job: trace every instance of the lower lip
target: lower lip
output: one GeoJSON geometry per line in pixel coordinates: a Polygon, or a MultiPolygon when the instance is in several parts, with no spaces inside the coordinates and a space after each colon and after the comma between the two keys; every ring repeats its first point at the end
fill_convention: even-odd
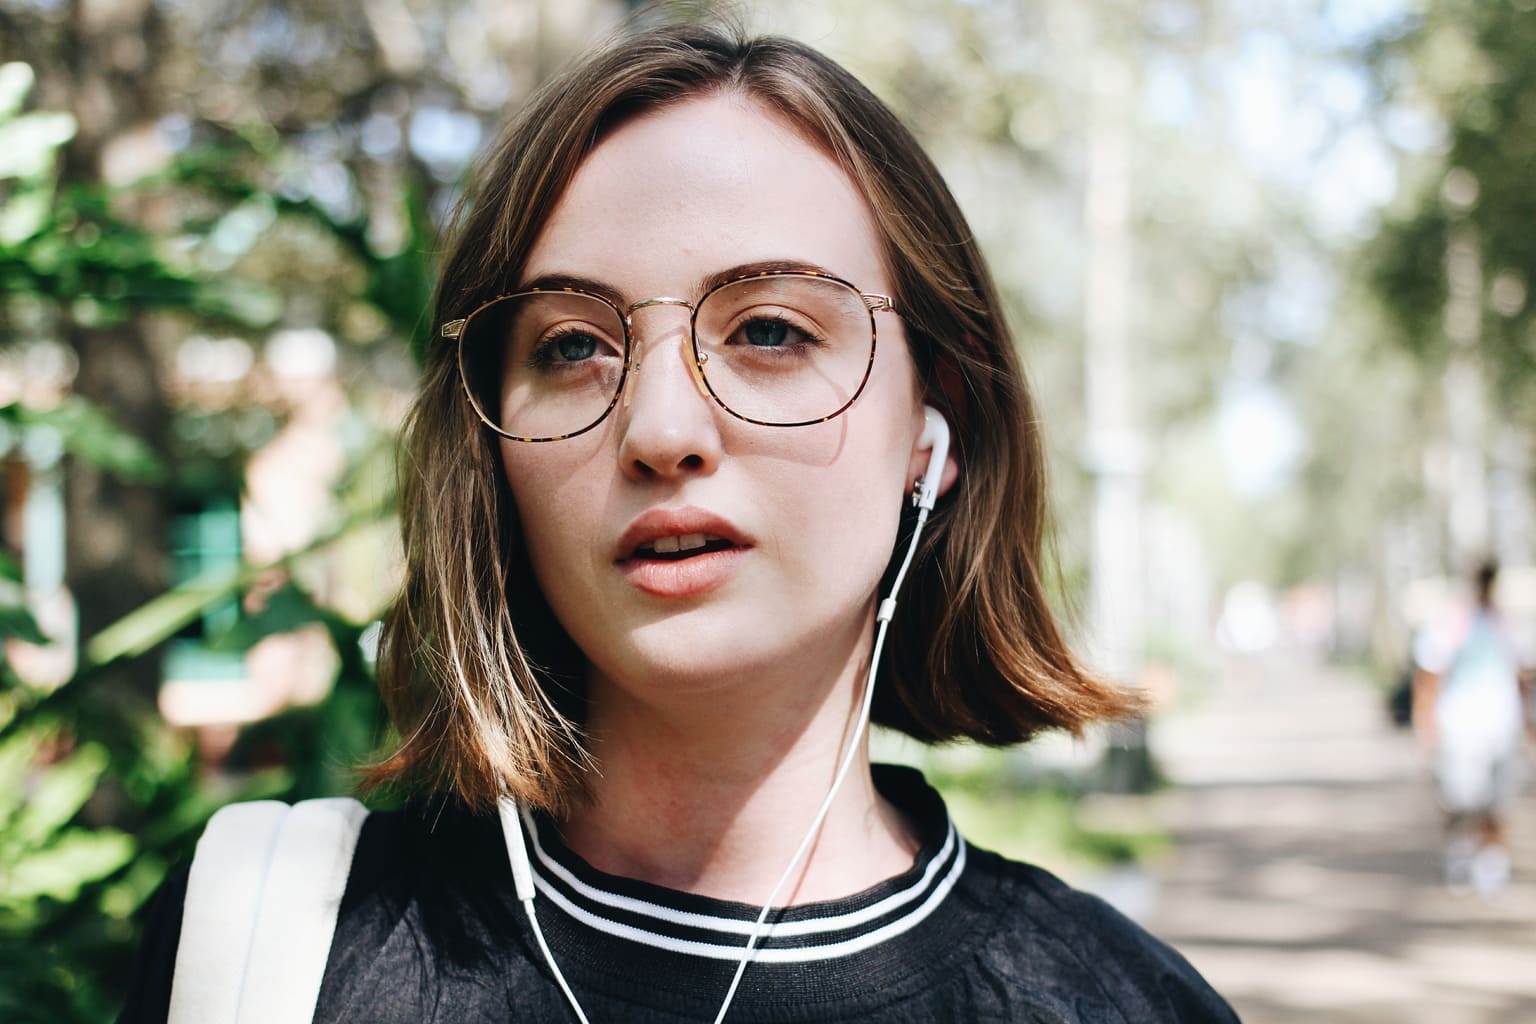
{"type": "Polygon", "coordinates": [[[742,547],[734,547],[706,553],[675,561],[652,559],[626,559],[618,563],[627,580],[639,589],[654,596],[666,598],[683,598],[704,594],[724,584],[734,572],[747,549],[742,547]]]}

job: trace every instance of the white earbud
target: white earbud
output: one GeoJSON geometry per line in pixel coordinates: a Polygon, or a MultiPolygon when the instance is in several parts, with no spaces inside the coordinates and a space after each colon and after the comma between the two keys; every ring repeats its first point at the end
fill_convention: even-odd
{"type": "Polygon", "coordinates": [[[931,511],[935,506],[950,444],[950,428],[944,416],[934,406],[924,405],[925,426],[919,440],[919,445],[930,449],[929,462],[914,497],[914,506],[931,511]]]}

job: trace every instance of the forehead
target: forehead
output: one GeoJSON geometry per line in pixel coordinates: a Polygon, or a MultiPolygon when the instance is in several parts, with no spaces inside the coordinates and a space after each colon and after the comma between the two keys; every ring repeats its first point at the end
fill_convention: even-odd
{"type": "Polygon", "coordinates": [[[866,199],[840,166],[780,116],[752,98],[723,93],[684,101],[622,124],[585,159],[539,235],[523,273],[524,280],[563,272],[610,282],[629,299],[667,294],[694,298],[702,278],[733,266],[768,260],[802,260],[846,278],[865,291],[889,290],[880,245],[866,199]]]}

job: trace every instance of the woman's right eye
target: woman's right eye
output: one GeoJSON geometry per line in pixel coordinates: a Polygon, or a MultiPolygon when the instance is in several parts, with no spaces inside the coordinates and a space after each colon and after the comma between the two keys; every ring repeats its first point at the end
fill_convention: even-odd
{"type": "Polygon", "coordinates": [[[578,361],[590,358],[597,350],[597,340],[589,334],[581,333],[564,335],[554,340],[553,346],[560,359],[567,361],[578,361]]]}
{"type": "Polygon", "coordinates": [[[607,343],[594,333],[577,328],[558,332],[539,341],[533,348],[528,359],[530,365],[537,368],[549,367],[586,362],[602,355],[607,343]]]}

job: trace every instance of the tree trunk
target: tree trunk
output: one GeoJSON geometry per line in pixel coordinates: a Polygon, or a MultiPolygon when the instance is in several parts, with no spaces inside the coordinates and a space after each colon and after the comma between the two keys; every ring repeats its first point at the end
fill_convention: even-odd
{"type": "MultiPolygon", "coordinates": [[[[127,482],[75,459],[67,475],[66,582],[77,603],[82,644],[106,626],[164,590],[167,577],[167,507],[164,485],[127,482]]],[[[116,137],[153,122],[157,115],[153,56],[162,40],[160,19],[149,0],[76,0],[71,10],[64,52],[75,87],[71,105],[80,127],[64,158],[64,183],[100,183],[103,179],[103,161],[116,137]]],[[[74,392],[99,406],[121,427],[145,440],[158,453],[164,454],[171,415],[156,356],[137,321],[131,320],[111,328],[66,327],[66,338],[79,357],[74,392]]],[[[112,667],[114,688],[154,700],[161,678],[159,655],[152,653],[112,667]]]]}

